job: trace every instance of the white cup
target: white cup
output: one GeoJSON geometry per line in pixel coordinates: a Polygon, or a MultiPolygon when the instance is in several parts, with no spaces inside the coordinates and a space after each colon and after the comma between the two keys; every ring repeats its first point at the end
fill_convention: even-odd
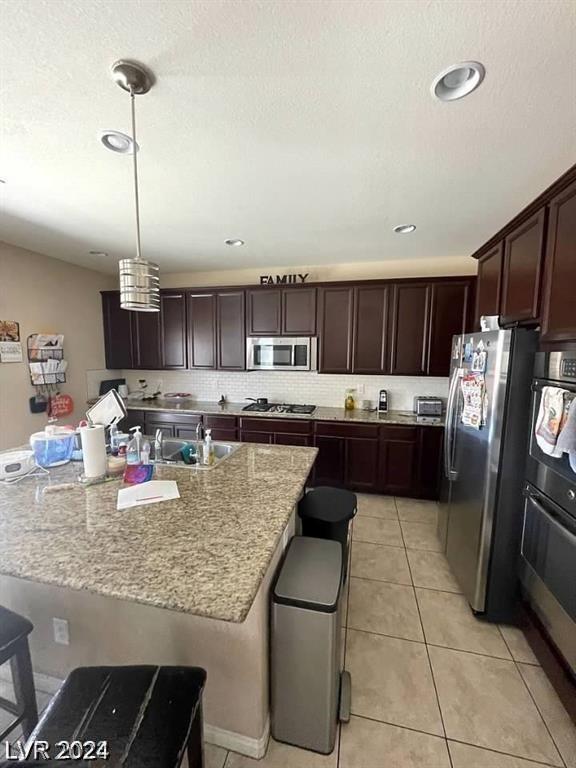
{"type": "Polygon", "coordinates": [[[125,384],[121,384],[118,388],[118,393],[120,397],[125,398],[127,397],[129,393],[128,386],[125,384]]]}

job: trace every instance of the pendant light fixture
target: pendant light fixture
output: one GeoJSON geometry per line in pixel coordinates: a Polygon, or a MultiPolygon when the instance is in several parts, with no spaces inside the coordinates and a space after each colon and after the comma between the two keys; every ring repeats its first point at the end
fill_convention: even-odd
{"type": "Polygon", "coordinates": [[[137,155],[139,150],[136,140],[135,96],[147,93],[154,83],[153,75],[141,65],[131,61],[121,60],[112,65],[112,75],[115,82],[124,90],[130,93],[132,133],[131,138],[116,132],[104,132],[101,136],[102,143],[110,150],[122,153],[131,153],[133,157],[133,173],[136,227],[136,258],[119,260],[120,304],[123,309],[141,312],[156,312],[160,311],[159,269],[158,265],[142,258],[141,249],[138,169],[137,155]],[[116,141],[114,134],[123,137],[123,142],[116,141]]]}

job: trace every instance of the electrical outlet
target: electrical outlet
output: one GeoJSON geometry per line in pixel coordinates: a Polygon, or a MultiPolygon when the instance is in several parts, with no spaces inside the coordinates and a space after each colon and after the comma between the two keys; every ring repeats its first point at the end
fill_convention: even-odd
{"type": "Polygon", "coordinates": [[[70,643],[69,624],[68,620],[54,617],[53,620],[53,627],[54,641],[55,643],[68,646],[70,643]]]}

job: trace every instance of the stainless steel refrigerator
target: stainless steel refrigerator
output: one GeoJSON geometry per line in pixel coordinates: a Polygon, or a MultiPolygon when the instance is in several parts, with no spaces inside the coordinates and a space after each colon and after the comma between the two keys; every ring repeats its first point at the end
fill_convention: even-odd
{"type": "Polygon", "coordinates": [[[438,530],[453,572],[472,609],[492,622],[512,619],[518,593],[518,564],[523,515],[523,482],[530,422],[530,388],[538,336],[536,332],[520,328],[512,330],[498,330],[453,337],[451,370],[445,433],[443,479],[438,530]]]}

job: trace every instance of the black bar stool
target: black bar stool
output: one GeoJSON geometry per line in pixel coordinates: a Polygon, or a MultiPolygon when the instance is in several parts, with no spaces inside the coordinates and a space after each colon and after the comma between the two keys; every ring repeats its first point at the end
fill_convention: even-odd
{"type": "MultiPolygon", "coordinates": [[[[50,761],[41,763],[48,768],[55,758],[57,742],[95,742],[97,751],[99,743],[106,742],[107,757],[101,754],[95,764],[121,768],[179,768],[186,754],[189,768],[204,768],[203,743],[202,694],[206,679],[206,671],[195,667],[120,666],[77,668],[70,674],[43,714],[29,741],[47,742],[50,761]]],[[[71,759],[55,761],[54,767],[67,762],[89,766],[93,762],[71,759]]],[[[35,766],[36,762],[18,762],[18,766],[35,766]]]]}
{"type": "Polygon", "coordinates": [[[343,553],[343,581],[346,581],[348,564],[348,536],[350,520],[357,514],[357,498],[355,493],[343,489],[327,486],[318,486],[305,494],[299,503],[298,512],[302,522],[302,535],[334,540],[341,542],[343,553]]]}
{"type": "Polygon", "coordinates": [[[27,739],[38,722],[38,716],[33,676],[28,641],[28,636],[33,629],[32,623],[27,619],[5,608],[0,605],[0,665],[10,661],[16,704],[0,696],[0,708],[16,716],[15,720],[0,735],[0,744],[21,722],[24,735],[27,739]]]}

